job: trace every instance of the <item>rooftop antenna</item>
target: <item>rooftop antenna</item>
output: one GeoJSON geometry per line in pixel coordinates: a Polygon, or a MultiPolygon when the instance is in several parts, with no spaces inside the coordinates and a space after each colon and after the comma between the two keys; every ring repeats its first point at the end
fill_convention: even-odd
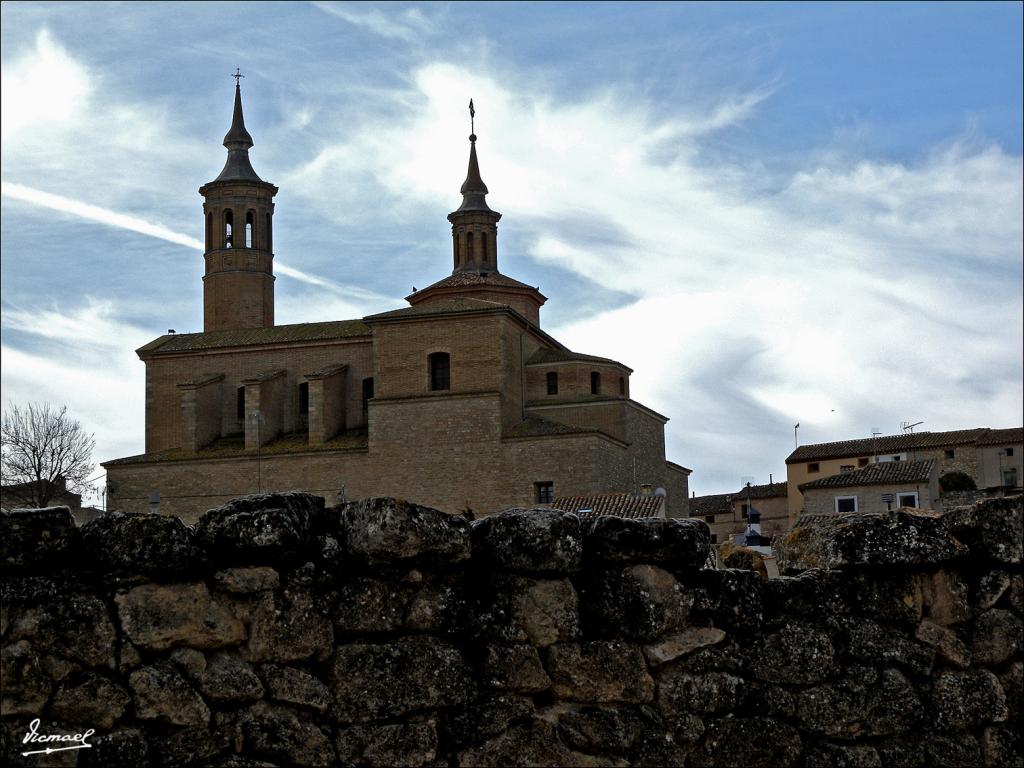
{"type": "Polygon", "coordinates": [[[872,447],[872,453],[876,463],[877,463],[877,439],[883,432],[877,427],[871,427],[872,447]]]}
{"type": "Polygon", "coordinates": [[[901,430],[905,433],[913,433],[914,428],[924,423],[923,421],[919,421],[914,423],[911,423],[907,421],[903,421],[901,424],[901,430]]]}
{"type": "Polygon", "coordinates": [[[798,446],[797,432],[800,426],[799,422],[794,425],[794,446],[795,450],[798,446]]]}

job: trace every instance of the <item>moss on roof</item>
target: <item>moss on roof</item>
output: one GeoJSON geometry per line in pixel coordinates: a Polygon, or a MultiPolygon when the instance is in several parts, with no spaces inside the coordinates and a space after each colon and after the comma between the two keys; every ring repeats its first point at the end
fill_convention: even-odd
{"type": "Polygon", "coordinates": [[[303,342],[370,336],[372,331],[361,319],[284,325],[261,328],[234,329],[184,334],[166,334],[135,350],[140,354],[158,354],[230,347],[303,342]]]}
{"type": "MultiPolygon", "coordinates": [[[[248,456],[255,457],[257,453],[256,449],[245,449],[243,435],[232,435],[219,438],[209,445],[197,451],[191,451],[181,448],[177,448],[155,453],[143,454],[102,462],[102,466],[172,461],[181,461],[215,459],[248,456]]],[[[260,455],[266,457],[286,454],[310,452],[325,452],[341,450],[365,450],[367,446],[367,436],[365,430],[353,430],[337,436],[322,444],[310,445],[306,433],[294,433],[282,435],[261,447],[259,451],[260,455]]]]}

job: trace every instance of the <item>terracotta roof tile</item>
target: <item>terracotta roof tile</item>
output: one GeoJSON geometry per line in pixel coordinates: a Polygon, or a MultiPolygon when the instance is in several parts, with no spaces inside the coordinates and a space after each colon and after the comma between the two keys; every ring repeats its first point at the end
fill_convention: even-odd
{"type": "Polygon", "coordinates": [[[632,519],[659,517],[664,507],[664,496],[643,496],[621,493],[611,493],[558,498],[551,504],[551,508],[579,514],[581,520],[587,520],[602,516],[611,516],[632,519]]]}
{"type": "Polygon", "coordinates": [[[788,496],[788,486],[786,482],[773,483],[758,485],[751,485],[748,493],[748,488],[744,487],[732,495],[734,498],[738,497],[756,499],[761,499],[783,497],[788,496]]]}
{"type": "Polygon", "coordinates": [[[996,445],[1015,444],[1019,445],[1024,443],[1024,428],[1018,427],[1019,428],[995,429],[991,429],[976,442],[980,446],[989,446],[996,445]]]}
{"type": "Polygon", "coordinates": [[[139,348],[136,352],[156,354],[230,347],[302,342],[369,336],[372,332],[362,320],[344,320],[338,321],[282,325],[263,328],[253,328],[222,330],[199,333],[179,334],[166,334],[139,348]]]}
{"type": "Polygon", "coordinates": [[[608,364],[625,368],[632,373],[632,369],[615,360],[563,350],[548,348],[539,349],[526,361],[526,365],[545,364],[560,362],[590,362],[608,364]]]}
{"type": "Polygon", "coordinates": [[[987,427],[953,431],[909,433],[818,444],[800,445],[786,460],[786,464],[824,459],[874,455],[900,452],[910,450],[942,447],[974,443],[990,431],[987,427]]]}
{"type": "Polygon", "coordinates": [[[801,491],[810,489],[850,487],[869,485],[878,485],[929,482],[937,463],[933,460],[917,461],[884,462],[872,464],[865,468],[846,472],[808,482],[799,486],[801,491]]]}
{"type": "Polygon", "coordinates": [[[708,495],[692,497],[689,501],[690,517],[703,517],[709,515],[731,512],[731,500],[735,494],[712,494],[708,495]]]}
{"type": "Polygon", "coordinates": [[[465,297],[434,301],[371,315],[364,318],[367,322],[384,319],[464,312],[509,309],[508,305],[481,299],[465,297]]]}

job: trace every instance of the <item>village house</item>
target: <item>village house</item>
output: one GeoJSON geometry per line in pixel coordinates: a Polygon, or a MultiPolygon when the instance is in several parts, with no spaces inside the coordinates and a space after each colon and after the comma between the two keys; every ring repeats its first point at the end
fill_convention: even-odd
{"type": "MultiPolygon", "coordinates": [[[[937,483],[942,476],[953,471],[963,472],[973,479],[978,489],[1001,493],[1020,491],[1024,447],[1024,427],[1005,429],[979,428],[953,431],[912,433],[800,446],[786,459],[788,488],[788,513],[791,526],[803,511],[833,507],[830,511],[865,511],[886,507],[880,495],[896,493],[918,493],[917,503],[897,506],[937,507],[940,503],[937,483]],[[828,489],[853,488],[858,485],[872,486],[871,503],[838,500],[841,494],[828,497],[828,489]],[[908,462],[916,464],[915,469],[874,467],[878,464],[908,462]],[[814,492],[814,504],[805,498],[806,488],[814,492]],[[878,486],[892,485],[884,490],[878,486]],[[857,510],[849,509],[856,503],[857,510]]],[[[849,492],[846,497],[858,496],[849,492]]]]}
{"type": "Polygon", "coordinates": [[[145,454],[105,462],[110,510],[154,511],[190,519],[232,498],[257,491],[303,490],[330,498],[394,495],[450,512],[492,513],[507,507],[549,504],[557,498],[604,493],[637,494],[645,484],[658,489],[668,516],[687,516],[688,469],[665,459],[664,416],[630,398],[631,368],[618,361],[572,351],[543,330],[539,313],[547,298],[536,288],[504,275],[499,268],[498,213],[489,207],[477,157],[476,136],[470,135],[468,170],[459,207],[451,213],[452,274],[406,297],[409,306],[361,318],[288,325],[275,325],[273,227],[277,187],[257,176],[248,154],[254,142],[245,127],[240,90],[236,84],[233,119],[223,144],[229,152],[222,172],[199,190],[204,200],[204,331],[160,336],[136,351],[146,367],[145,454]]]}

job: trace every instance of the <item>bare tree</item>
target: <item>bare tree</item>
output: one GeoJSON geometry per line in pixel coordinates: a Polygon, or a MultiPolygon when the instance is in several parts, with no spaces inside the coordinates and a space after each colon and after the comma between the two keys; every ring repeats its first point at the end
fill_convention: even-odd
{"type": "Polygon", "coordinates": [[[0,482],[3,486],[4,506],[13,506],[12,501],[20,506],[47,507],[54,495],[66,489],[80,494],[92,490],[87,481],[93,469],[91,454],[95,446],[94,436],[85,432],[79,422],[68,415],[66,405],[57,410],[49,404],[30,403],[23,407],[11,403],[4,413],[0,427],[0,482]]]}

